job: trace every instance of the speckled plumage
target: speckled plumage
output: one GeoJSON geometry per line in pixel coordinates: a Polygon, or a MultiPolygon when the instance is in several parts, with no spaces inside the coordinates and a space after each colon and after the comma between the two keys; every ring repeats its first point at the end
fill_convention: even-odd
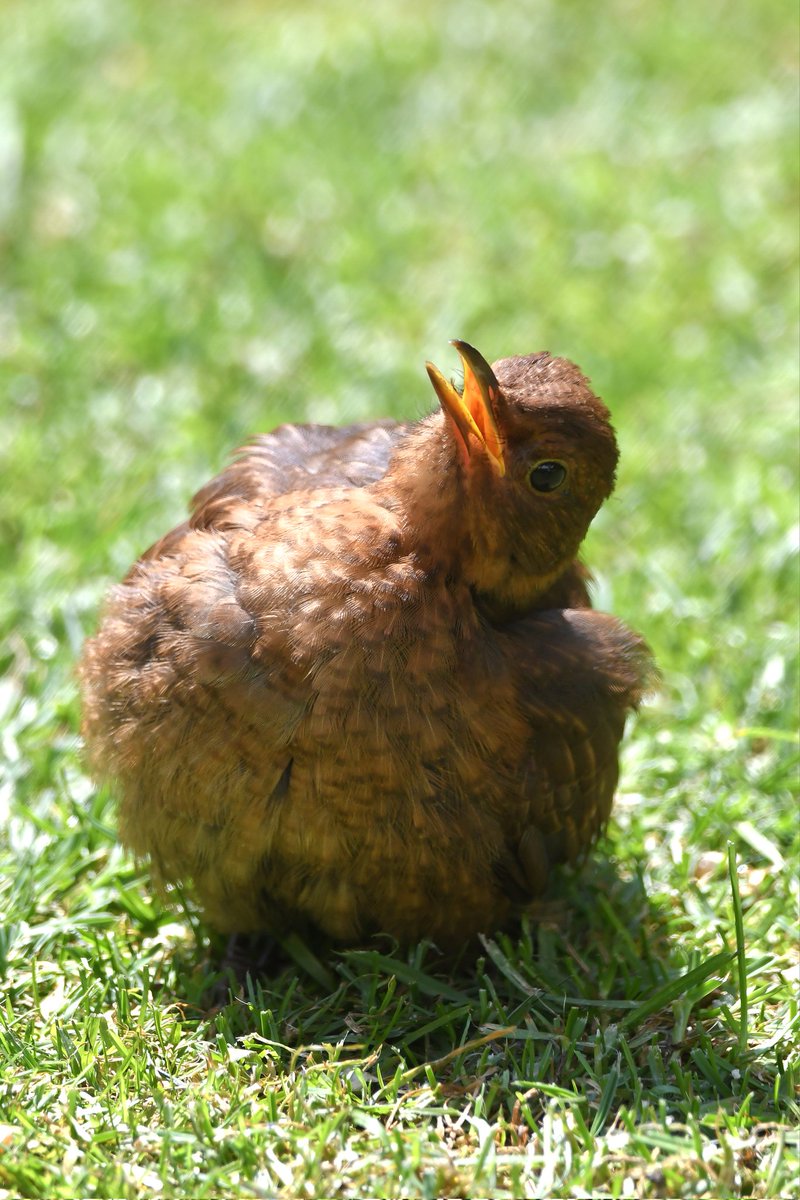
{"type": "Polygon", "coordinates": [[[337,941],[355,943],[380,930],[407,942],[427,934],[446,947],[499,925],[544,887],[550,863],[574,859],[589,847],[609,816],[617,775],[617,754],[627,712],[639,700],[649,658],[641,640],[612,617],[591,611],[577,551],[592,517],[613,486],[617,449],[606,411],[573,364],[541,354],[502,360],[486,375],[478,353],[458,342],[468,381],[461,401],[433,377],[443,410],[413,425],[385,422],[351,427],[285,426],[258,440],[194,498],[191,518],[149,549],[111,594],[99,632],[86,646],[82,667],[85,741],[96,776],[113,779],[120,795],[121,837],[167,880],[191,881],[211,923],[222,930],[316,928],[337,941]],[[538,494],[529,481],[530,466],[545,459],[567,464],[567,480],[557,493],[538,494]],[[491,454],[494,424],[501,449],[491,454]]]}

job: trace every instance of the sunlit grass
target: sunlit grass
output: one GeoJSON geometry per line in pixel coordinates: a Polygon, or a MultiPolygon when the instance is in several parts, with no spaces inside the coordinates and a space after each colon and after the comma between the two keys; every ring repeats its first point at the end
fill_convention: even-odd
{"type": "Polygon", "coordinates": [[[0,1195],[32,1197],[236,1196],[793,1196],[797,1194],[797,535],[796,30],[776,0],[751,5],[610,3],[294,4],[9,0],[0,15],[0,805],[3,813],[0,948],[0,1195]],[[447,339],[465,336],[491,358],[547,347],[578,361],[612,408],[623,451],[618,490],[589,537],[599,603],[643,631],[655,650],[663,681],[628,737],[616,819],[585,872],[561,879],[529,928],[487,938],[480,956],[445,971],[429,946],[395,957],[352,952],[309,972],[285,968],[212,1014],[202,999],[213,977],[207,932],[191,912],[164,910],[142,870],[115,845],[112,799],[94,789],[80,766],[74,662],[107,584],[182,514],[189,496],[251,432],[288,420],[421,415],[431,403],[423,360],[447,361],[447,339]]]}

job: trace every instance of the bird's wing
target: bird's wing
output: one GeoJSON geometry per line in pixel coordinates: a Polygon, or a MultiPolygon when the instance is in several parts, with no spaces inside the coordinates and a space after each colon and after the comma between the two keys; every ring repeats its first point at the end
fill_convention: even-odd
{"type": "Polygon", "coordinates": [[[193,523],[205,524],[204,511],[221,497],[236,497],[245,501],[292,492],[327,487],[363,487],[380,479],[385,473],[392,450],[409,426],[389,419],[338,428],[324,425],[283,425],[266,435],[259,436],[241,450],[228,468],[201,489],[192,500],[193,523]]]}
{"type": "MultiPolygon", "coordinates": [[[[115,779],[120,796],[120,827],[123,840],[138,852],[149,853],[164,880],[192,877],[219,927],[247,928],[259,906],[250,884],[274,838],[289,788],[299,728],[314,704],[319,682],[313,667],[326,666],[335,673],[334,658],[347,658],[353,635],[341,617],[342,593],[368,581],[375,562],[386,562],[386,549],[400,538],[393,518],[365,491],[334,487],[251,499],[221,494],[204,508],[215,512],[207,525],[182,524],[142,557],[110,596],[100,632],[86,644],[81,671],[84,690],[84,737],[98,778],[115,779]],[[338,590],[320,585],[328,576],[344,585],[338,590]]],[[[340,688],[352,686],[345,668],[340,688]]]]}
{"type": "Polygon", "coordinates": [[[246,506],[283,494],[325,488],[362,488],[382,478],[395,445],[410,428],[410,424],[385,419],[339,427],[315,424],[307,425],[286,424],[265,435],[259,435],[239,451],[231,464],[196,493],[190,502],[190,517],[152,545],[142,556],[142,560],[158,559],[177,551],[188,529],[211,529],[229,520],[232,509],[243,513],[246,506]]]}
{"type": "MultiPolygon", "coordinates": [[[[291,740],[304,712],[308,690],[288,659],[275,664],[271,673],[254,661],[253,647],[258,631],[257,618],[239,599],[240,580],[232,560],[240,540],[247,540],[248,529],[242,525],[221,531],[178,527],[135,564],[122,584],[111,591],[100,631],[85,646],[81,669],[84,694],[83,734],[97,777],[115,780],[120,797],[119,823],[122,839],[138,853],[148,853],[164,879],[213,877],[221,861],[233,873],[223,881],[234,897],[244,863],[251,872],[262,809],[257,796],[282,798],[291,768],[291,740]]],[[[259,505],[244,505],[244,516],[257,521],[259,505]]],[[[244,920],[231,902],[231,920],[244,920]]]]}
{"type": "Polygon", "coordinates": [[[649,649],[639,637],[613,617],[584,608],[536,613],[506,628],[503,640],[506,668],[514,682],[517,706],[530,730],[522,797],[528,799],[527,814],[509,835],[506,855],[497,865],[498,876],[508,892],[518,899],[537,894],[544,888],[549,865],[575,859],[592,844],[608,819],[618,778],[618,749],[627,716],[637,706],[654,675],[649,649]]]}

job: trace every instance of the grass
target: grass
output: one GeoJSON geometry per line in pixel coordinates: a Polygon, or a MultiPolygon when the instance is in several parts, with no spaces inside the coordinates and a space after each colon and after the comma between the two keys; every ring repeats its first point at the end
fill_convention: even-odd
{"type": "Polygon", "coordinates": [[[203,0],[7,0],[0,15],[0,565],[1,892],[0,897],[0,1197],[796,1196],[798,1177],[796,486],[796,26],[779,3],[485,2],[264,5],[203,0]],[[446,365],[452,336],[470,339],[490,358],[545,347],[578,360],[612,407],[623,450],[618,492],[589,535],[599,603],[646,633],[664,682],[629,734],[615,822],[585,871],[561,876],[535,922],[514,935],[487,935],[480,955],[445,973],[425,944],[402,956],[352,953],[259,980],[215,1013],[201,1002],[214,973],[208,932],[189,907],[164,908],[141,867],[115,845],[113,799],[96,791],[81,769],[74,663],[107,584],[182,514],[187,498],[250,432],[291,420],[421,414],[432,401],[421,367],[426,356],[446,365]]]}

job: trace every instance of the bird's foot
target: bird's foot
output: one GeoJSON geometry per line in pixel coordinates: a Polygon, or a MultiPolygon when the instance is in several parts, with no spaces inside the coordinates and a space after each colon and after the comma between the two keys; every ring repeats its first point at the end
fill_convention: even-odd
{"type": "Polygon", "coordinates": [[[209,1007],[214,1009],[224,1007],[233,998],[243,996],[248,977],[255,978],[263,976],[276,965],[275,959],[282,957],[279,943],[271,935],[264,933],[233,933],[229,937],[219,962],[217,974],[206,995],[209,1007]]]}

